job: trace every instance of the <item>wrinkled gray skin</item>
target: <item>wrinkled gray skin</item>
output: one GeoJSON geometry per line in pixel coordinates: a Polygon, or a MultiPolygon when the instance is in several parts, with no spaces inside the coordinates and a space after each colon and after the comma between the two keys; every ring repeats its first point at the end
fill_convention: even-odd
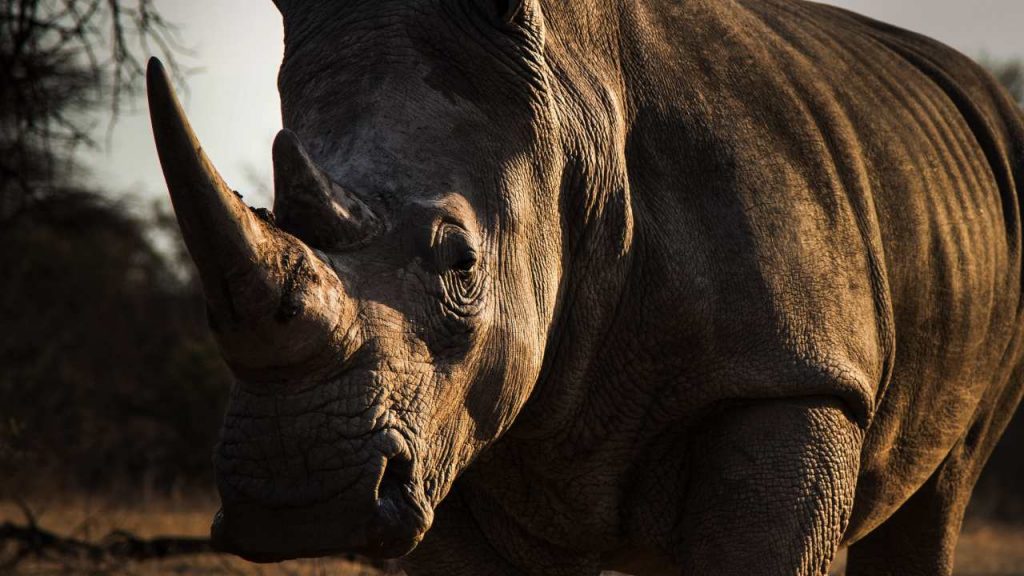
{"type": "Polygon", "coordinates": [[[215,461],[224,506],[213,533],[222,548],[261,561],[344,552],[405,558],[412,575],[591,575],[612,567],[637,574],[823,574],[840,544],[852,544],[848,574],[941,575],[951,573],[953,550],[971,486],[1021,397],[1021,248],[1019,190],[1024,176],[1024,127],[1021,114],[992,78],[963,56],[933,41],[834,8],[793,0],[350,0],[281,2],[287,41],[280,77],[284,130],[275,145],[276,218],[248,211],[220,181],[182,121],[156,64],[150,78],[154,128],[176,210],[208,294],[212,326],[237,377],[215,461]]]}

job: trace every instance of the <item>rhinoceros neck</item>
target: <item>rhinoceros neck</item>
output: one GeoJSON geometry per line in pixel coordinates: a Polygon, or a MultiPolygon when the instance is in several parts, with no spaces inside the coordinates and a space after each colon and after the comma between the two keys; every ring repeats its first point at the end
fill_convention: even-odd
{"type": "Polygon", "coordinates": [[[675,337],[660,332],[648,333],[647,319],[657,315],[662,298],[648,298],[652,268],[662,269],[664,254],[639,230],[630,230],[628,250],[619,250],[625,222],[632,226],[632,207],[621,203],[603,210],[603,218],[588,227],[587,250],[579,251],[569,267],[568,290],[563,296],[547,354],[548,363],[530,401],[504,438],[490,448],[459,483],[471,504],[488,511],[477,515],[482,523],[503,516],[492,508],[499,505],[508,518],[481,528],[494,531],[490,541],[509,540],[505,532],[513,529],[561,548],[577,550],[582,554],[606,555],[627,541],[645,539],[660,526],[671,526],[677,507],[668,503],[652,513],[632,509],[637,502],[659,503],[664,496],[644,487],[658,484],[644,469],[651,468],[658,474],[676,474],[682,467],[683,452],[663,449],[665,442],[679,441],[678,429],[689,405],[680,397],[680,371],[650,357],[675,337]],[[633,522],[637,514],[660,519],[654,522],[633,522]],[[656,466],[647,466],[650,457],[656,460],[656,466]]]}
{"type": "MultiPolygon", "coordinates": [[[[668,417],[673,410],[659,401],[658,388],[612,379],[580,383],[581,387],[564,398],[569,425],[552,430],[554,435],[546,438],[519,437],[514,430],[490,449],[456,485],[473,509],[476,520],[491,543],[518,542],[574,552],[582,562],[606,559],[624,547],[646,547],[656,551],[667,544],[681,507],[680,494],[660,490],[667,480],[685,475],[685,427],[668,417]],[[587,401],[572,401],[577,394],[587,397],[587,401]]],[[[551,416],[561,408],[552,406],[551,416]]]]}
{"type": "MultiPolygon", "coordinates": [[[[659,328],[668,324],[663,316],[680,312],[670,307],[689,286],[681,277],[693,271],[679,267],[681,239],[658,212],[658,196],[665,192],[664,182],[651,183],[634,178],[624,160],[634,112],[627,110],[626,95],[608,87],[620,84],[615,78],[572,77],[573,93],[563,97],[577,100],[566,135],[570,158],[561,192],[565,260],[555,317],[545,351],[545,364],[531,397],[504,438],[490,448],[455,486],[472,506],[488,512],[476,515],[491,542],[515,538],[504,533],[512,529],[565,549],[600,555],[612,552],[626,540],[646,537],[631,518],[637,492],[629,487],[658,483],[639,473],[649,458],[659,458],[658,474],[681,468],[682,453],[664,449],[665,442],[677,442],[680,434],[669,434],[683,423],[690,404],[678,393],[682,371],[674,359],[682,338],[659,328]]],[[[574,74],[573,66],[551,63],[568,77],[574,74]]],[[[679,507],[667,505],[656,516],[679,507]]],[[[660,502],[654,494],[645,501],[660,502]]]]}

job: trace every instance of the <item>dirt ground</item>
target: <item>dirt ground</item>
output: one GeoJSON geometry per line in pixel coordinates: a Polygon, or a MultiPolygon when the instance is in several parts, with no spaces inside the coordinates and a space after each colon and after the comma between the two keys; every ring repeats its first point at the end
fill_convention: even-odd
{"type": "MultiPolygon", "coordinates": [[[[131,503],[77,498],[72,501],[32,502],[28,504],[39,526],[58,534],[95,542],[100,541],[113,530],[124,530],[144,539],[159,536],[204,537],[208,532],[209,521],[217,505],[213,499],[200,500],[164,499],[146,503],[131,503]]],[[[167,574],[286,576],[382,576],[385,572],[342,559],[330,559],[295,561],[269,565],[250,564],[232,557],[208,554],[142,562],[110,562],[101,564],[72,558],[24,559],[13,565],[5,565],[17,550],[11,543],[0,543],[0,573],[15,576],[50,576],[74,574],[98,574],[142,576],[167,574]]],[[[955,575],[960,576],[1024,576],[1024,528],[972,523],[965,530],[958,548],[955,575]]],[[[7,522],[25,525],[24,510],[14,502],[0,500],[0,526],[7,522]]],[[[830,573],[835,576],[842,575],[846,552],[841,553],[830,573]]]]}
{"type": "MultiPolygon", "coordinates": [[[[954,575],[959,576],[1024,576],[1024,527],[974,523],[968,523],[961,535],[957,548],[954,575]]],[[[844,573],[846,550],[841,550],[830,572],[830,576],[840,576],[844,573]]]]}

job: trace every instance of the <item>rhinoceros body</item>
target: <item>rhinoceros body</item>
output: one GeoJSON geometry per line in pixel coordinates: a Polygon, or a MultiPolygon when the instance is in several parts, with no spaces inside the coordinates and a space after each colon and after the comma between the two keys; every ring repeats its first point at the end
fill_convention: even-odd
{"type": "Polygon", "coordinates": [[[281,2],[287,41],[280,79],[285,128],[275,145],[275,218],[245,210],[203,156],[156,65],[149,77],[154,127],[176,210],[209,296],[212,326],[238,379],[215,460],[224,507],[213,528],[221,547],[260,561],[352,551],[407,559],[410,574],[592,574],[615,568],[637,574],[823,574],[839,545],[851,545],[848,574],[948,575],[965,505],[981,468],[1021,398],[1021,223],[1018,190],[1024,182],[1024,118],[1008,95],[977,64],[937,42],[832,7],[793,0],[645,0],[637,1],[457,0],[281,2]]]}

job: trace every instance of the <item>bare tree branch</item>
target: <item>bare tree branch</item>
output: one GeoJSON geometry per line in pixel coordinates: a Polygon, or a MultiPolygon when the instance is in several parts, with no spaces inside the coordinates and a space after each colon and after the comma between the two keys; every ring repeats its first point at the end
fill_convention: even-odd
{"type": "Polygon", "coordinates": [[[0,222],[6,221],[58,186],[76,147],[96,145],[88,135],[94,127],[88,113],[108,105],[114,119],[120,114],[125,99],[135,96],[142,86],[146,58],[155,53],[165,60],[180,82],[182,71],[177,56],[189,53],[177,39],[176,28],[162,17],[153,0],[0,0],[0,222]]]}

